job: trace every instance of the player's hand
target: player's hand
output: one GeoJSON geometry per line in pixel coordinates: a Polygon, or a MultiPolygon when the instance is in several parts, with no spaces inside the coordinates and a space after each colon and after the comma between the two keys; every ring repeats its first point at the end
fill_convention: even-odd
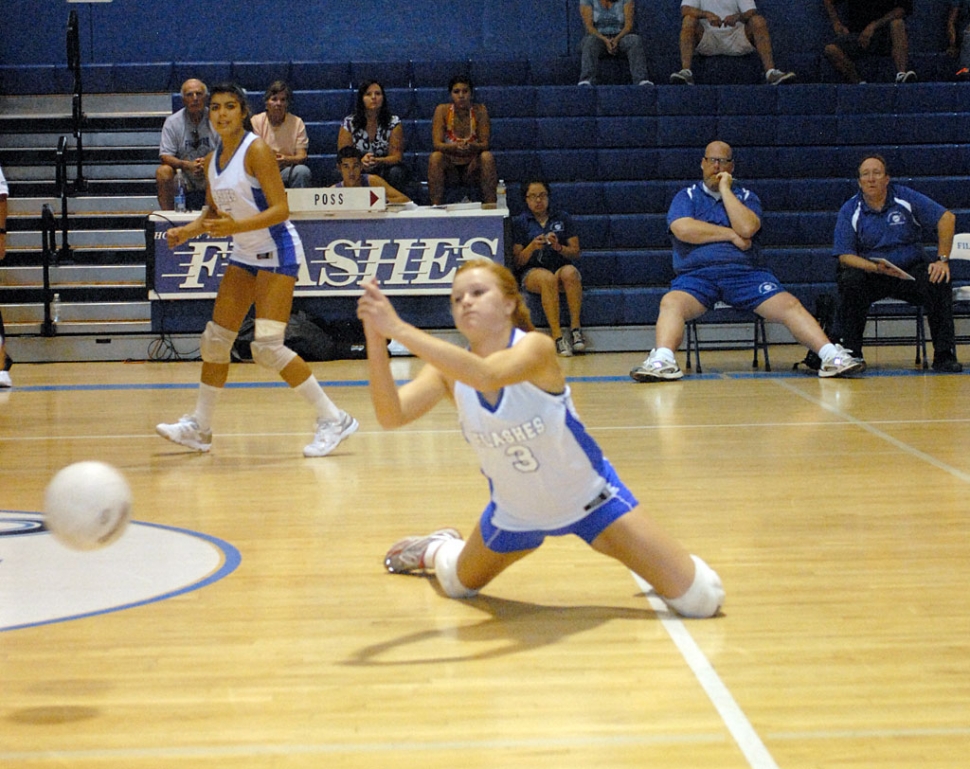
{"type": "Polygon", "coordinates": [[[229,215],[219,212],[217,216],[204,219],[202,225],[205,232],[211,236],[218,237],[227,237],[238,231],[238,223],[229,215]]]}
{"type": "Polygon", "coordinates": [[[183,227],[172,227],[167,230],[165,235],[167,244],[170,249],[174,248],[184,242],[183,235],[183,227]]]}
{"type": "Polygon", "coordinates": [[[378,334],[384,338],[394,338],[394,331],[402,322],[390,302],[380,289],[375,278],[363,285],[364,292],[358,301],[357,318],[363,322],[366,333],[378,334]]]}
{"type": "Polygon", "coordinates": [[[717,174],[718,186],[719,190],[722,194],[726,191],[730,191],[733,181],[733,177],[731,173],[726,171],[722,171],[717,174]]]}

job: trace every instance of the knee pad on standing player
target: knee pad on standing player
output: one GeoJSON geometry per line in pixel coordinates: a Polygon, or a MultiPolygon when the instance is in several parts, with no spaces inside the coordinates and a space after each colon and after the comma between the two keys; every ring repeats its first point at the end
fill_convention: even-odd
{"type": "Polygon", "coordinates": [[[714,616],[723,604],[725,595],[720,578],[704,561],[695,555],[691,555],[695,565],[695,575],[693,583],[684,595],[674,599],[664,598],[665,603],[684,617],[697,618],[705,618],[714,616]]]}
{"type": "Polygon", "coordinates": [[[200,354],[204,362],[218,364],[228,364],[231,360],[231,350],[236,338],[237,334],[209,320],[200,340],[200,354]]]}
{"type": "Polygon", "coordinates": [[[280,372],[298,355],[285,346],[285,337],[286,323],[261,318],[257,318],[255,322],[254,339],[251,345],[251,351],[254,362],[276,372],[280,372]]]}
{"type": "Polygon", "coordinates": [[[435,575],[444,592],[451,598],[460,599],[474,597],[479,591],[467,588],[460,581],[457,575],[457,568],[458,558],[465,544],[462,540],[447,540],[442,543],[434,556],[434,563],[435,575]]]}

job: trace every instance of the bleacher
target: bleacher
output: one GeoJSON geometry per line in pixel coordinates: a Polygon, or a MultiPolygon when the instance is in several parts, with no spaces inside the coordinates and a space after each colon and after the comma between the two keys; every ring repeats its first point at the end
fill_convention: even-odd
{"type": "MultiPolygon", "coordinates": [[[[803,62],[800,82],[775,88],[760,84],[756,60],[730,60],[719,76],[752,83],[645,87],[624,85],[625,62],[605,62],[605,86],[577,88],[578,58],[337,62],[189,62],[89,65],[84,70],[86,91],[159,91],[172,93],[173,108],[181,106],[177,86],[190,75],[210,83],[234,79],[253,93],[253,107],[261,109],[261,92],[272,79],[285,78],[295,90],[293,111],[306,121],[311,143],[309,164],[320,184],[331,182],[339,124],[352,109],[356,83],[371,76],[383,82],[392,111],[404,120],[408,160],[417,179],[425,178],[430,149],[430,120],[435,105],[447,99],[445,83],[454,72],[469,72],[476,85],[476,99],[488,105],[500,178],[507,180],[511,214],[522,211],[521,183],[536,174],[552,182],[554,205],[569,210],[578,224],[583,252],[581,267],[586,288],[582,324],[587,327],[650,326],[673,274],[665,216],[674,193],[699,178],[704,145],[716,138],[734,147],[737,179],[760,195],[765,209],[761,241],[764,262],[810,310],[819,294],[835,292],[835,260],[829,255],[838,206],[856,191],[855,170],[862,152],[877,151],[888,159],[892,177],[931,196],[957,213],[959,231],[968,230],[968,149],[964,116],[970,103],[970,89],[953,82],[923,82],[899,87],[885,82],[850,87],[834,83],[817,58],[803,62]]],[[[0,91],[31,94],[58,82],[63,73],[50,67],[0,68],[0,91]]],[[[940,57],[926,56],[922,66],[943,68],[940,57]]],[[[960,263],[953,266],[959,283],[970,278],[960,263]]],[[[665,73],[666,60],[654,60],[653,69],[665,73]]],[[[542,322],[538,301],[531,305],[542,322]]]]}

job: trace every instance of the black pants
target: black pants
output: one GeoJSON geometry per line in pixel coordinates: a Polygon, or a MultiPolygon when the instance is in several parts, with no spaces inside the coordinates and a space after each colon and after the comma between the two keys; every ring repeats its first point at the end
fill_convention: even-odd
{"type": "Polygon", "coordinates": [[[927,264],[920,264],[909,272],[915,276],[915,281],[903,280],[854,268],[839,266],[838,283],[840,302],[839,314],[843,346],[861,358],[864,331],[870,307],[876,301],[889,297],[902,300],[914,305],[921,305],[925,310],[929,324],[934,350],[934,362],[955,359],[955,336],[952,305],[952,286],[950,282],[930,283],[927,264]]]}

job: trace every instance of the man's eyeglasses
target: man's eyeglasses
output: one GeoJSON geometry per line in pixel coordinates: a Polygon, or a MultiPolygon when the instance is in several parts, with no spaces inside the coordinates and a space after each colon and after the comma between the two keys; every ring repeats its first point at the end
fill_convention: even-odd
{"type": "Polygon", "coordinates": [[[532,194],[526,195],[526,199],[536,201],[534,200],[548,199],[548,193],[538,193],[536,194],[532,194]]]}
{"type": "Polygon", "coordinates": [[[708,162],[713,165],[725,165],[733,163],[733,158],[713,157],[705,157],[704,159],[708,162]]]}
{"type": "Polygon", "coordinates": [[[863,179],[872,178],[881,178],[887,174],[884,170],[867,170],[867,171],[860,173],[859,177],[863,179]]]}

